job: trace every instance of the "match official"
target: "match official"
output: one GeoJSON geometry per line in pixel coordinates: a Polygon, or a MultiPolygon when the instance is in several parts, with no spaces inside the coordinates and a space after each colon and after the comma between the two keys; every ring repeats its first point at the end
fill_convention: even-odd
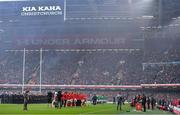
{"type": "Polygon", "coordinates": [[[25,91],[24,96],[23,94],[24,98],[24,106],[23,110],[25,111],[29,110],[27,108],[27,106],[29,100],[29,96],[28,95],[29,91],[25,91]]]}
{"type": "Polygon", "coordinates": [[[95,93],[93,97],[92,96],[93,105],[96,105],[97,103],[97,97],[95,93]]]}
{"type": "Polygon", "coordinates": [[[145,113],[146,111],[146,97],[143,93],[142,101],[142,105],[145,113]]]}
{"type": "Polygon", "coordinates": [[[122,110],[123,98],[121,94],[120,96],[120,92],[117,96],[117,111],[120,107],[120,110],[122,110]]]}

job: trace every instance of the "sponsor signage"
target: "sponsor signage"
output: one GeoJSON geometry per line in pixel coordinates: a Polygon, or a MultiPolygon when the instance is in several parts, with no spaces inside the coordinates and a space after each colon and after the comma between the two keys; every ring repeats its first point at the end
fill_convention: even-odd
{"type": "Polygon", "coordinates": [[[56,5],[56,4],[52,6],[23,6],[21,10],[21,16],[36,16],[51,15],[63,15],[63,11],[60,5],[56,5]]]}
{"type": "Polygon", "coordinates": [[[12,18],[21,19],[21,17],[25,17],[26,16],[30,17],[43,16],[62,16],[63,18],[64,12],[64,0],[52,0],[54,1],[46,0],[35,0],[31,1],[8,1],[0,2],[0,10],[1,16],[0,18],[4,18],[3,17],[7,19],[8,18],[12,18]]]}

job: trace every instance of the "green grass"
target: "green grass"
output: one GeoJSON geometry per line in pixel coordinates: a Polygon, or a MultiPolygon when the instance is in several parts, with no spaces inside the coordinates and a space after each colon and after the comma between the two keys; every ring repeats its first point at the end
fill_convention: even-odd
{"type": "Polygon", "coordinates": [[[129,104],[124,105],[121,112],[120,109],[118,112],[116,109],[116,105],[111,104],[107,104],[92,106],[94,105],[88,105],[85,107],[69,107],[60,109],[48,108],[47,104],[32,104],[28,105],[28,111],[22,111],[23,105],[19,104],[1,104],[0,107],[0,115],[17,115],[22,114],[20,115],[27,114],[29,115],[42,114],[50,115],[55,114],[139,114],[145,115],[149,114],[168,114],[172,115],[172,114],[168,112],[164,112],[156,109],[157,110],[152,111],[150,110],[145,113],[143,112],[136,112],[135,109],[130,107],[129,104]]]}

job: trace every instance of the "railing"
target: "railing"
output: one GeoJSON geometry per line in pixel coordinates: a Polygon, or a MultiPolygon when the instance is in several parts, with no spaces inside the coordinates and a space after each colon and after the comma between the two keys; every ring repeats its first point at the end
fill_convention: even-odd
{"type": "Polygon", "coordinates": [[[54,88],[69,89],[83,89],[81,88],[86,89],[104,89],[102,88],[107,89],[140,89],[148,87],[149,88],[153,87],[154,89],[154,87],[157,88],[161,87],[164,88],[168,87],[172,88],[170,87],[175,88],[180,88],[180,84],[149,84],[133,85],[49,85],[51,84],[47,85],[41,84],[43,85],[37,84],[34,85],[30,84],[23,84],[25,85],[21,84],[0,84],[0,88],[20,88],[24,86],[24,87],[28,87],[37,88],[41,86],[43,88],[54,88]]]}

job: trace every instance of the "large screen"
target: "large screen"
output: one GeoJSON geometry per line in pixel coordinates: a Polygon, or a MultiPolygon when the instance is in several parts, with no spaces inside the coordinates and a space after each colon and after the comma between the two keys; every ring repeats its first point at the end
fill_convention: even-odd
{"type": "Polygon", "coordinates": [[[142,23],[143,17],[148,12],[143,10],[144,5],[140,9],[134,6],[140,5],[137,0],[111,0],[113,1],[105,0],[37,0],[27,1],[8,1],[0,2],[0,33],[1,49],[9,50],[12,49],[37,49],[41,48],[46,49],[97,49],[99,48],[104,49],[135,48],[142,48],[144,40],[143,39],[143,33],[140,28],[145,22],[142,23]],[[136,11],[136,14],[132,13],[136,11]],[[137,14],[137,10],[139,11],[137,14]]]}

